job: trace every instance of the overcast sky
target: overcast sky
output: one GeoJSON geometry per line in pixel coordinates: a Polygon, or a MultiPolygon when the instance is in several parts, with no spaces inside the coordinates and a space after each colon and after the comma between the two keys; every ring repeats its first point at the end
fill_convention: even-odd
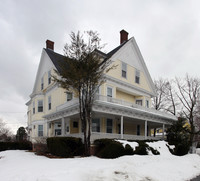
{"type": "Polygon", "coordinates": [[[27,119],[26,115],[27,109],[25,105],[32,91],[39,62],[42,50],[45,45],[45,41],[49,39],[55,42],[55,51],[62,54],[64,44],[69,41],[69,35],[71,31],[95,30],[99,32],[102,42],[107,44],[104,51],[108,52],[120,44],[119,31],[125,29],[129,34],[129,38],[134,36],[153,79],[164,78],[183,77],[187,73],[192,76],[199,76],[200,66],[200,0],[81,0],[17,0],[0,0],[0,98],[0,116],[15,133],[19,126],[26,126],[27,119]]]}

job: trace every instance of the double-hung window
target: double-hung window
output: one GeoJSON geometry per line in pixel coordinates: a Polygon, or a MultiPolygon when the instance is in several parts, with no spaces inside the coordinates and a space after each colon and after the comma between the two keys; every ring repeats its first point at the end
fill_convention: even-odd
{"type": "Polygon", "coordinates": [[[135,83],[140,84],[140,72],[141,71],[137,70],[135,72],[135,83]]]}
{"type": "Polygon", "coordinates": [[[49,70],[48,73],[48,84],[51,84],[51,70],[49,70]]]}
{"type": "Polygon", "coordinates": [[[33,114],[35,114],[35,101],[33,101],[33,114]]]}
{"type": "Polygon", "coordinates": [[[41,90],[45,89],[44,88],[44,78],[42,76],[41,81],[41,90]]]}
{"type": "Polygon", "coordinates": [[[38,112],[43,112],[43,100],[38,100],[38,112]]]}
{"type": "Polygon", "coordinates": [[[123,62],[122,63],[122,77],[127,78],[127,64],[123,62]]]}
{"type": "Polygon", "coordinates": [[[38,125],[38,136],[43,136],[43,125],[38,125]]]}
{"type": "Polygon", "coordinates": [[[71,92],[67,92],[67,101],[69,101],[73,99],[73,93],[71,92]]]}
{"type": "Polygon", "coordinates": [[[48,109],[51,110],[51,96],[48,96],[48,109]]]}
{"type": "Polygon", "coordinates": [[[107,123],[106,127],[107,125],[106,132],[108,133],[112,133],[113,131],[113,120],[111,119],[107,119],[107,123]]]}
{"type": "Polygon", "coordinates": [[[149,108],[149,100],[146,100],[146,107],[149,108]]]}
{"type": "Polygon", "coordinates": [[[92,132],[100,132],[100,119],[96,118],[97,119],[92,119],[92,132]]]}
{"type": "Polygon", "coordinates": [[[107,95],[108,97],[112,97],[112,88],[111,87],[107,87],[107,95]]]}

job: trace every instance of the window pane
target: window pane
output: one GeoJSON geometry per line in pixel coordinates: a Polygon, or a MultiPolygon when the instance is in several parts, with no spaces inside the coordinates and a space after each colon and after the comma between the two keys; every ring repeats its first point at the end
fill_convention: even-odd
{"type": "Polygon", "coordinates": [[[107,133],[112,133],[112,126],[113,122],[112,119],[107,119],[107,133]]]}
{"type": "Polygon", "coordinates": [[[67,101],[68,101],[72,100],[73,96],[73,93],[71,92],[67,92],[67,101]]]}
{"type": "Polygon", "coordinates": [[[112,97],[112,88],[108,87],[107,88],[107,95],[108,97],[112,97]]]}
{"type": "Polygon", "coordinates": [[[92,132],[100,132],[100,119],[92,119],[92,132]]]}
{"type": "Polygon", "coordinates": [[[43,90],[44,86],[43,77],[41,79],[41,90],[43,90]]]}
{"type": "Polygon", "coordinates": [[[38,125],[38,136],[43,136],[43,125],[38,125]]]}
{"type": "Polygon", "coordinates": [[[122,62],[122,77],[126,78],[127,66],[128,65],[122,62]]]}
{"type": "Polygon", "coordinates": [[[139,85],[140,81],[140,71],[138,70],[136,70],[135,75],[135,83],[138,83],[139,85]]]}
{"type": "Polygon", "coordinates": [[[43,102],[44,101],[40,100],[38,102],[38,112],[43,112],[43,102]]]}

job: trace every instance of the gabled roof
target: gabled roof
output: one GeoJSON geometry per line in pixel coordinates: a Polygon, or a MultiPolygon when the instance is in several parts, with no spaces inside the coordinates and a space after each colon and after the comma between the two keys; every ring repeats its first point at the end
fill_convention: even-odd
{"type": "Polygon", "coordinates": [[[44,49],[52,61],[57,70],[60,71],[61,70],[60,65],[63,65],[59,63],[59,62],[63,61],[64,63],[65,58],[66,57],[62,55],[57,53],[50,49],[45,49],[44,47],[44,49]]]}

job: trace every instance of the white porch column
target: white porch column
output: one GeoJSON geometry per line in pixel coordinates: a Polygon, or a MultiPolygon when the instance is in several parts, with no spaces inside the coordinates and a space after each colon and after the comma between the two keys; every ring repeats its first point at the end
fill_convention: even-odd
{"type": "Polygon", "coordinates": [[[121,139],[123,139],[123,133],[124,135],[123,130],[123,116],[121,116],[121,139]]]}
{"type": "Polygon", "coordinates": [[[64,136],[65,134],[65,123],[64,116],[61,121],[61,135],[64,136]]]}
{"type": "Polygon", "coordinates": [[[165,124],[163,124],[163,129],[162,127],[163,130],[162,137],[164,140],[164,134],[165,128],[165,124]]]}
{"type": "Polygon", "coordinates": [[[147,139],[147,121],[145,119],[145,139],[147,139]]]}

